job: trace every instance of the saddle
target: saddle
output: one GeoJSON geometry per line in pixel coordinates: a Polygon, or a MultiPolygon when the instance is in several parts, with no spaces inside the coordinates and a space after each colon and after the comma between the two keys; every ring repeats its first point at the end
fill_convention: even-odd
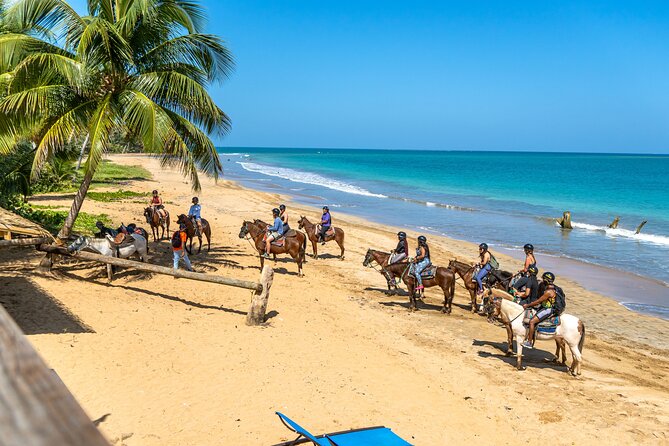
{"type": "MultiPolygon", "coordinates": [[[[544,334],[554,334],[557,328],[560,323],[560,316],[554,316],[548,318],[537,325],[537,331],[544,334]]],[[[528,328],[530,319],[536,314],[536,310],[529,308],[524,311],[523,324],[528,328]]]]}
{"type": "Polygon", "coordinates": [[[283,238],[289,238],[296,237],[297,235],[297,231],[293,229],[289,229],[285,234],[284,232],[283,238]]]}
{"type": "MultiPolygon", "coordinates": [[[[327,237],[336,235],[335,234],[335,229],[332,225],[326,232],[325,235],[327,237]]],[[[322,228],[322,225],[318,225],[318,231],[319,233],[322,228]]]]}
{"type": "Polygon", "coordinates": [[[117,234],[111,241],[113,241],[112,246],[112,248],[117,247],[119,248],[133,243],[135,239],[134,239],[132,235],[121,232],[121,233],[117,234]]]}
{"type": "Polygon", "coordinates": [[[280,247],[283,247],[285,244],[285,235],[284,235],[275,240],[272,241],[271,244],[272,245],[280,247]]]}
{"type": "MultiPolygon", "coordinates": [[[[437,266],[433,265],[430,265],[430,266],[424,269],[421,273],[421,278],[426,279],[431,279],[435,277],[436,275],[437,266]]],[[[415,279],[415,276],[412,270],[409,274],[409,276],[415,279]]]]}

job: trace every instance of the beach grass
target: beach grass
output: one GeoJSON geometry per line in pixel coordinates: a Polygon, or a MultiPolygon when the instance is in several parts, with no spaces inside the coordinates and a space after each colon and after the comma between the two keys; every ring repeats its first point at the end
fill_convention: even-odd
{"type": "Polygon", "coordinates": [[[88,198],[95,201],[106,202],[115,202],[120,201],[127,200],[140,197],[145,197],[150,195],[150,193],[143,193],[131,191],[121,189],[116,191],[100,192],[88,192],[87,197],[88,198]]]}
{"type": "Polygon", "coordinates": [[[152,179],[152,174],[148,170],[141,166],[126,166],[117,164],[107,160],[103,160],[98,167],[93,178],[93,184],[101,185],[116,184],[125,184],[130,181],[140,181],[152,179]]]}
{"type": "MultiPolygon", "coordinates": [[[[21,215],[42,226],[50,232],[54,234],[58,232],[63,225],[68,214],[68,210],[56,210],[43,207],[35,206],[36,207],[24,208],[21,215]]],[[[84,235],[92,235],[98,231],[95,225],[96,221],[101,221],[106,225],[111,224],[111,220],[107,214],[95,214],[80,212],[78,216],[73,228],[73,233],[84,235]]]]}

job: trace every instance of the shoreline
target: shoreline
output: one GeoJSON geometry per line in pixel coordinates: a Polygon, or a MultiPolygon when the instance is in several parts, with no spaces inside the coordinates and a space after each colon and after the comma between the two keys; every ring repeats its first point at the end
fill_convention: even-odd
{"type": "MultiPolygon", "coordinates": [[[[579,316],[587,326],[582,378],[570,378],[562,366],[548,363],[556,344],[539,340],[534,350],[525,353],[526,372],[514,371],[515,358],[504,356],[505,330],[468,311],[468,294],[457,284],[452,315],[440,314],[442,292],[429,288],[418,312],[407,312],[407,295],[385,296],[385,281],[377,271],[361,266],[367,247],[394,247],[396,228],[337,212],[335,224],[346,231],[346,261],[338,260],[335,245],[319,246],[320,260],[307,257],[304,278],[297,278],[295,262],[278,258],[265,327],[248,327],[243,324],[250,297],[246,290],[120,270],[111,284],[105,282],[103,267],[82,263],[57,266],[54,278],[33,272],[41,256],[24,251],[0,252],[0,286],[10,291],[0,299],[28,335],[32,344],[64,381],[92,419],[105,418],[99,427],[112,443],[130,446],[164,446],[232,444],[265,445],[293,439],[273,414],[277,409],[316,432],[384,424],[415,445],[513,443],[536,434],[537,427],[562,433],[555,444],[655,444],[669,441],[663,427],[669,420],[669,341],[661,336],[669,326],[667,321],[631,312],[607,298],[564,280],[568,312],[579,316]]],[[[287,195],[250,189],[225,179],[216,184],[202,177],[203,216],[212,224],[212,251],[190,256],[196,270],[254,281],[260,272],[257,254],[238,234],[243,219],[262,218],[287,195]]],[[[129,182],[121,187],[137,192],[159,188],[173,215],[184,210],[193,194],[187,181],[172,169],[161,170],[155,158],[126,155],[110,157],[121,165],[143,165],[154,173],[154,180],[129,182]]],[[[106,212],[113,221],[142,223],[142,201],[102,202],[84,201],[84,212],[106,212]]],[[[436,264],[444,265],[452,257],[471,260],[471,243],[434,236],[431,242],[436,264]]],[[[169,241],[151,242],[150,262],[171,265],[169,241]]],[[[300,214],[317,217],[319,209],[288,203],[293,225],[300,214]]],[[[52,195],[42,198],[54,206],[69,206],[70,199],[52,195]]],[[[502,253],[504,265],[521,265],[502,253]]]]}

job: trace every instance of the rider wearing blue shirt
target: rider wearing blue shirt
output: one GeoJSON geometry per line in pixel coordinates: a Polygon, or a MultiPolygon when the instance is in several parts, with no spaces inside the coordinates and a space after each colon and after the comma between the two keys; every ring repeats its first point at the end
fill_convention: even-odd
{"type": "Polygon", "coordinates": [[[199,233],[202,234],[201,206],[199,203],[198,197],[192,197],[192,203],[193,203],[188,212],[188,217],[194,220],[197,226],[199,233]]]}
{"type": "Polygon", "coordinates": [[[280,216],[280,211],[276,208],[272,210],[274,220],[273,225],[267,227],[267,235],[265,241],[266,245],[265,250],[263,257],[267,258],[271,257],[269,255],[271,248],[271,242],[283,236],[284,232],[284,226],[280,216]]]}

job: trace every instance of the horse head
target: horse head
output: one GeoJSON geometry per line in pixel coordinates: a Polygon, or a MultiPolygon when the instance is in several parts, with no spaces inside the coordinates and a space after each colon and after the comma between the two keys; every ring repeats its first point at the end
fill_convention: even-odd
{"type": "Polygon", "coordinates": [[[373,251],[371,248],[369,248],[365,256],[365,258],[363,262],[363,266],[366,267],[367,267],[371,266],[371,262],[374,260],[373,251]]]}
{"type": "Polygon", "coordinates": [[[306,218],[307,217],[301,216],[300,215],[300,219],[298,221],[298,227],[299,229],[303,229],[305,224],[306,218]]]}
{"type": "Polygon", "coordinates": [[[74,242],[67,247],[67,251],[70,252],[77,252],[81,250],[86,247],[88,243],[88,239],[87,238],[83,236],[78,236],[74,241],[74,242]]]}
{"type": "Polygon", "coordinates": [[[148,207],[144,209],[144,214],[143,214],[146,219],[146,223],[149,224],[151,223],[151,219],[153,218],[153,209],[152,207],[148,207]]]}
{"type": "Polygon", "coordinates": [[[244,238],[249,234],[249,230],[248,226],[249,222],[248,221],[244,221],[240,229],[239,237],[240,239],[244,238]]]}

